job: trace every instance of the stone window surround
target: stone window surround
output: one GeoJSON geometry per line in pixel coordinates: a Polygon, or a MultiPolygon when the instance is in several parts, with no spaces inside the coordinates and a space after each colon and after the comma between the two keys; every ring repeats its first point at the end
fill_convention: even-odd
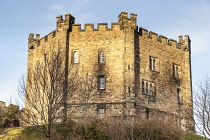
{"type": "Polygon", "coordinates": [[[99,90],[105,90],[106,88],[106,79],[104,75],[99,75],[98,78],[98,86],[99,90]]]}
{"type": "Polygon", "coordinates": [[[147,80],[142,79],[141,88],[141,93],[145,95],[151,96],[155,96],[155,83],[147,80]]]}
{"type": "Polygon", "coordinates": [[[97,107],[97,113],[99,118],[104,118],[106,110],[106,105],[104,104],[99,104],[97,107]]]}
{"type": "Polygon", "coordinates": [[[159,58],[153,56],[149,56],[149,70],[158,72],[159,70],[159,58]]]}

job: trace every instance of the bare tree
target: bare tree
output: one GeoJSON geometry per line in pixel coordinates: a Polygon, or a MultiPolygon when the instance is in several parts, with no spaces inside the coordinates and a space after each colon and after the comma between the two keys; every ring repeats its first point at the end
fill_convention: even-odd
{"type": "Polygon", "coordinates": [[[194,108],[195,120],[198,131],[198,133],[205,136],[206,137],[210,137],[210,77],[208,76],[206,76],[199,84],[197,88],[198,89],[194,91],[194,108]]]}
{"type": "Polygon", "coordinates": [[[29,125],[37,126],[38,129],[43,132],[47,139],[51,140],[51,136],[55,129],[55,124],[66,120],[67,108],[67,99],[73,97],[75,92],[78,92],[80,83],[82,82],[79,76],[79,70],[78,66],[74,65],[70,65],[69,64],[67,68],[65,61],[63,61],[61,53],[53,53],[49,54],[44,54],[43,58],[40,58],[34,66],[33,70],[27,78],[27,82],[25,82],[25,79],[22,80],[20,85],[19,92],[21,97],[25,102],[25,110],[22,114],[24,117],[23,121],[29,125]]]}
{"type": "Polygon", "coordinates": [[[98,93],[97,86],[96,78],[92,78],[96,76],[90,76],[88,72],[83,68],[83,73],[81,79],[82,80],[81,87],[79,90],[79,97],[80,95],[79,102],[81,103],[82,107],[83,117],[85,117],[87,113],[87,112],[90,108],[91,107],[91,103],[94,102],[94,97],[98,96],[96,94],[98,93]]]}

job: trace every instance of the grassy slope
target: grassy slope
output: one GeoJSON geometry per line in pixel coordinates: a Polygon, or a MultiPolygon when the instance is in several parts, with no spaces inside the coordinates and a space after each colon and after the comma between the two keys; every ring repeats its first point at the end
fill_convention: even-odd
{"type": "MultiPolygon", "coordinates": [[[[30,130],[26,129],[23,127],[17,127],[19,128],[15,127],[17,128],[12,128],[0,129],[0,140],[2,139],[3,140],[30,140],[28,139],[33,140],[39,140],[44,139],[42,135],[38,132],[33,132],[30,130]]],[[[189,133],[185,133],[184,131],[183,135],[182,140],[208,140],[203,137],[195,134],[189,133]]]]}
{"type": "Polygon", "coordinates": [[[203,137],[199,135],[197,135],[193,133],[188,133],[184,132],[183,134],[183,138],[181,139],[186,140],[209,140],[207,139],[206,139],[203,137]]]}
{"type": "Polygon", "coordinates": [[[24,129],[20,127],[18,128],[14,128],[0,129],[0,139],[7,140],[12,140],[19,136],[20,135],[22,130],[24,129]]]}
{"type": "Polygon", "coordinates": [[[41,134],[38,132],[32,131],[27,128],[26,130],[25,127],[15,127],[13,128],[0,129],[0,140],[39,140],[44,139],[42,135],[43,134],[41,134]]]}

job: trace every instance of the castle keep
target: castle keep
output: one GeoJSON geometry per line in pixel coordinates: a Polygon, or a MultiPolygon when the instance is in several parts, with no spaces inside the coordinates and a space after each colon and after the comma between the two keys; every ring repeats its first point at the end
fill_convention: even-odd
{"type": "MultiPolygon", "coordinates": [[[[160,117],[165,117],[169,116],[174,118],[180,128],[184,130],[194,130],[194,125],[192,103],[191,67],[190,44],[190,39],[188,35],[178,37],[178,41],[166,37],[137,26],[137,14],[131,13],[129,17],[127,12],[122,12],[118,17],[118,22],[112,23],[109,29],[106,23],[99,23],[96,29],[93,24],[85,24],[82,30],[80,24],[75,24],[75,18],[69,14],[65,15],[64,20],[61,15],[56,18],[57,22],[56,30],[41,38],[38,33],[34,38],[34,34],[30,34],[28,40],[28,79],[33,71],[35,63],[47,53],[57,48],[65,52],[63,59],[67,65],[74,65],[86,69],[88,73],[97,79],[95,88],[97,91],[89,102],[89,108],[86,113],[90,116],[94,116],[98,115],[99,117],[108,116],[134,116],[139,115],[143,117],[150,118],[155,110],[160,117]]],[[[77,108],[74,113],[69,114],[70,117],[78,117],[82,116],[83,104],[78,101],[67,101],[68,113],[73,108],[77,108]]]]}

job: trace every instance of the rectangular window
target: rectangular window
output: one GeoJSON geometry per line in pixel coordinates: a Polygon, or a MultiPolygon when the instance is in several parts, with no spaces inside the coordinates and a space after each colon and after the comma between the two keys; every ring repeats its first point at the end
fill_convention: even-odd
{"type": "Polygon", "coordinates": [[[180,104],[181,104],[180,95],[180,93],[181,89],[179,88],[177,88],[177,103],[180,104]]]}
{"type": "Polygon", "coordinates": [[[150,95],[151,96],[155,96],[155,88],[153,87],[155,87],[153,82],[145,81],[147,80],[142,80],[142,85],[141,86],[142,90],[141,88],[142,94],[150,95]]]}
{"type": "Polygon", "coordinates": [[[105,89],[105,77],[103,76],[99,76],[99,89],[105,89]]]}
{"type": "Polygon", "coordinates": [[[149,66],[150,70],[154,71],[158,71],[158,62],[159,64],[158,58],[152,57],[150,55],[149,60],[149,66]]]}
{"type": "Polygon", "coordinates": [[[97,111],[99,119],[100,118],[104,118],[105,114],[106,109],[105,111],[106,108],[106,104],[98,104],[97,107],[97,111]]]}
{"type": "Polygon", "coordinates": [[[103,118],[104,117],[105,109],[98,109],[98,114],[99,118],[103,118]]]}

